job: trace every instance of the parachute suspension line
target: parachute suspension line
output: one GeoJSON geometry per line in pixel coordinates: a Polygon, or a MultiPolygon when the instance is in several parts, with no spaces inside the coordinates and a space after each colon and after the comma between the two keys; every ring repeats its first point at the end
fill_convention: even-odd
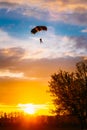
{"type": "Polygon", "coordinates": [[[43,43],[42,38],[40,38],[40,43],[43,43]]]}

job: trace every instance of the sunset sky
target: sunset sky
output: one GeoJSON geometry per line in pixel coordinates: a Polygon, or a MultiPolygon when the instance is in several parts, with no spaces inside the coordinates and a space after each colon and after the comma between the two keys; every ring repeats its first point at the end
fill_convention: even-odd
{"type": "Polygon", "coordinates": [[[29,103],[35,104],[46,110],[47,106],[51,105],[51,98],[49,93],[47,93],[48,87],[48,81],[50,80],[50,76],[55,72],[56,72],[60,69],[67,70],[65,71],[70,71],[74,69],[76,63],[82,60],[87,59],[87,0],[0,0],[0,106],[10,106],[14,108],[14,106],[18,106],[18,104],[31,104],[29,103]],[[38,25],[43,25],[47,26],[48,30],[39,32],[36,34],[31,34],[31,29],[38,25]],[[39,39],[42,38],[43,42],[41,45],[39,39]]]}

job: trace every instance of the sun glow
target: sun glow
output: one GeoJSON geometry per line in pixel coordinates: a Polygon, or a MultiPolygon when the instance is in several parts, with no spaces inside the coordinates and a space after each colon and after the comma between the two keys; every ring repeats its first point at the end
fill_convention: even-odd
{"type": "Polygon", "coordinates": [[[33,105],[31,104],[30,104],[24,108],[24,112],[30,114],[35,114],[35,109],[33,105]]]}
{"type": "Polygon", "coordinates": [[[49,103],[45,104],[36,104],[31,103],[27,104],[19,104],[16,106],[20,109],[19,110],[27,114],[38,116],[36,115],[49,115],[50,114],[49,111],[51,107],[52,109],[52,105],[48,104],[49,103]]]}
{"type": "Polygon", "coordinates": [[[26,104],[22,105],[24,104],[20,104],[18,105],[24,113],[30,114],[32,114],[30,115],[35,114],[36,110],[35,111],[35,106],[32,104],[26,104]]]}

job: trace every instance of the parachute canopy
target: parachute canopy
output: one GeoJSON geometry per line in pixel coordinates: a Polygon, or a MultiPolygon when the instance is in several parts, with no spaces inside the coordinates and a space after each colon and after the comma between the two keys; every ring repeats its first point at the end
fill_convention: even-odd
{"type": "Polygon", "coordinates": [[[37,26],[31,30],[31,33],[35,34],[36,33],[43,30],[43,31],[47,31],[47,27],[45,26],[37,26]]]}

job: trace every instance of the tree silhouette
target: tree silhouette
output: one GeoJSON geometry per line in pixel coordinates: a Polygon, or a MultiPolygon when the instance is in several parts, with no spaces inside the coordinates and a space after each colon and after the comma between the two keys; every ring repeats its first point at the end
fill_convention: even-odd
{"type": "Polygon", "coordinates": [[[61,114],[66,113],[71,114],[76,116],[79,120],[81,125],[81,129],[84,130],[86,126],[87,120],[87,64],[84,62],[80,62],[76,64],[76,68],[75,72],[71,72],[71,73],[64,71],[62,71],[62,70],[57,73],[55,73],[51,76],[51,80],[49,82],[49,90],[51,94],[53,97],[53,102],[55,106],[55,111],[54,111],[57,115],[63,113],[61,114]]]}

